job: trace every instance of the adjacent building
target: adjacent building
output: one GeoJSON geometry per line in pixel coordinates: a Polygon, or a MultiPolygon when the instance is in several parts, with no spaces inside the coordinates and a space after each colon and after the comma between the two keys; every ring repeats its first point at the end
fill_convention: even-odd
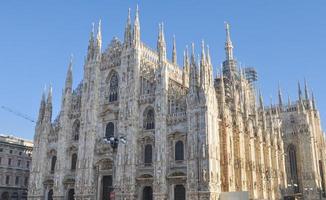
{"type": "Polygon", "coordinates": [[[31,168],[32,156],[31,158],[33,145],[32,141],[27,140],[19,138],[12,136],[4,135],[0,135],[0,200],[20,200],[27,199],[27,190],[28,186],[30,169],[31,168]]]}
{"type": "Polygon", "coordinates": [[[256,88],[257,74],[254,68],[244,68],[240,69],[234,56],[229,24],[226,25],[225,59],[218,76],[213,76],[213,67],[208,46],[203,41],[200,48],[196,48],[192,43],[190,55],[187,47],[184,52],[182,67],[177,64],[176,42],[174,38],[171,59],[168,59],[163,24],[159,25],[157,48],[153,50],[143,43],[141,38],[138,8],[132,26],[129,10],[123,42],[114,37],[106,50],[102,51],[101,25],[99,24],[97,33],[91,32],[84,67],[84,78],[76,89],[72,89],[72,61],[69,65],[62,98],[61,110],[56,119],[52,121],[52,89],[42,97],[34,140],[33,163],[29,188],[29,199],[34,200],[52,199],[103,200],[115,199],[122,200],[173,200],[217,200],[222,192],[248,191],[250,199],[268,200],[301,198],[309,200],[322,198],[325,191],[325,139],[321,128],[319,115],[314,97],[309,92],[306,84],[304,95],[299,86],[297,101],[284,103],[280,89],[277,103],[265,106],[262,95],[256,88]],[[126,144],[109,145],[106,139],[125,137],[126,144]],[[198,57],[195,49],[200,49],[198,57]]]}

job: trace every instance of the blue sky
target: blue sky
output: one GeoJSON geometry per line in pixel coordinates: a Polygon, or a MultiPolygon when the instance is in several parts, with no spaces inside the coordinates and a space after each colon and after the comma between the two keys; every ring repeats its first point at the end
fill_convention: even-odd
{"type": "MultiPolygon", "coordinates": [[[[87,47],[91,23],[102,19],[103,47],[105,48],[114,35],[122,39],[128,8],[131,7],[133,15],[138,2],[140,10],[141,36],[143,41],[153,48],[156,48],[157,31],[159,22],[163,21],[165,25],[165,31],[169,58],[171,54],[172,34],[176,35],[179,63],[182,61],[182,52],[185,46],[193,41],[199,46],[202,38],[209,44],[214,65],[218,66],[224,59],[224,42],[225,38],[224,21],[228,21],[231,25],[231,34],[234,47],[234,54],[238,61],[245,65],[256,67],[259,74],[259,85],[265,97],[265,103],[269,104],[271,94],[276,100],[277,86],[279,81],[285,97],[288,93],[294,101],[297,97],[297,81],[307,79],[309,87],[313,88],[322,119],[326,121],[326,91],[325,87],[326,59],[326,1],[305,1],[285,0],[279,1],[253,0],[197,1],[193,0],[137,1],[82,1],[78,0],[36,1],[3,1],[0,5],[0,104],[19,111],[36,119],[42,91],[45,84],[52,84],[54,96],[54,115],[57,115],[61,100],[61,92],[63,87],[70,54],[74,54],[74,87],[82,80],[83,62],[87,47]]],[[[34,124],[0,109],[0,133],[11,134],[21,137],[32,139],[34,134],[34,124]]]]}

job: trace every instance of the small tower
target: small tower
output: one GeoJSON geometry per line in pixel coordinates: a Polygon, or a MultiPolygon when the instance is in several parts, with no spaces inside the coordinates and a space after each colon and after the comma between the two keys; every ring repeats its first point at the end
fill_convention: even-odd
{"type": "Polygon", "coordinates": [[[201,50],[200,67],[200,85],[204,90],[206,86],[206,59],[205,48],[204,41],[202,41],[201,46],[202,49],[201,50]]]}
{"type": "Polygon", "coordinates": [[[89,61],[93,59],[94,55],[95,48],[94,43],[94,23],[92,23],[92,32],[91,30],[89,41],[87,55],[87,61],[89,61]]]}
{"type": "Polygon", "coordinates": [[[164,34],[164,26],[162,22],[160,25],[159,23],[159,31],[157,43],[157,53],[158,51],[159,62],[165,61],[166,59],[166,46],[164,34]]]}
{"type": "Polygon", "coordinates": [[[102,41],[101,26],[101,20],[99,20],[97,34],[95,46],[95,59],[99,61],[101,58],[101,53],[102,41]]]}
{"type": "Polygon", "coordinates": [[[309,100],[309,95],[307,83],[306,79],[304,80],[305,86],[305,100],[309,100]]]}
{"type": "Polygon", "coordinates": [[[133,42],[134,46],[138,46],[140,43],[140,29],[139,14],[139,9],[137,4],[135,18],[134,22],[133,35],[133,42]]]}
{"type": "Polygon", "coordinates": [[[172,63],[175,65],[177,65],[177,56],[176,43],[175,34],[173,37],[173,43],[172,58],[172,63]]]}
{"type": "Polygon", "coordinates": [[[282,92],[280,86],[280,84],[278,84],[278,96],[279,106],[281,109],[283,105],[283,101],[282,92]]]}
{"type": "Polygon", "coordinates": [[[188,47],[186,47],[186,50],[184,52],[183,69],[182,77],[183,81],[183,85],[189,84],[188,80],[187,79],[189,76],[189,64],[188,51],[188,47]]]}
{"type": "Polygon", "coordinates": [[[192,44],[192,48],[190,62],[189,79],[189,93],[188,93],[190,96],[192,101],[197,101],[198,99],[198,72],[195,57],[195,47],[193,42],[192,44]]]}
{"type": "Polygon", "coordinates": [[[300,102],[302,98],[302,93],[300,83],[298,80],[298,98],[300,102]]]}
{"type": "Polygon", "coordinates": [[[65,93],[73,91],[72,90],[72,84],[73,80],[72,69],[73,56],[71,55],[69,63],[66,77],[65,86],[65,93]]]}
{"type": "Polygon", "coordinates": [[[38,117],[37,124],[38,125],[42,124],[43,119],[44,117],[46,104],[45,99],[45,91],[43,91],[41,100],[40,105],[38,117]]]}
{"type": "Polygon", "coordinates": [[[124,36],[124,47],[126,47],[126,48],[131,46],[132,42],[132,37],[131,22],[131,10],[129,7],[128,11],[128,15],[125,29],[124,36]]]}
{"type": "Polygon", "coordinates": [[[220,89],[221,103],[221,107],[220,112],[221,110],[221,115],[224,115],[224,113],[226,102],[225,92],[224,77],[222,72],[222,68],[221,67],[220,74],[220,89]]]}
{"type": "Polygon", "coordinates": [[[227,23],[225,23],[226,35],[225,50],[226,56],[226,60],[233,60],[233,47],[230,35],[230,25],[227,23]]]}
{"type": "Polygon", "coordinates": [[[231,40],[230,31],[230,25],[227,23],[225,23],[226,35],[225,47],[225,51],[226,57],[224,62],[223,63],[223,71],[224,75],[228,78],[229,82],[229,85],[233,83],[234,76],[237,72],[236,68],[237,64],[233,56],[233,45],[231,40]]]}

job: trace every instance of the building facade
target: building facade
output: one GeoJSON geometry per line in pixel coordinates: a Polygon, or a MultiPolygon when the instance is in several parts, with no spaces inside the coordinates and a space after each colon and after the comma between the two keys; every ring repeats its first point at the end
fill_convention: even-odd
{"type": "Polygon", "coordinates": [[[222,192],[248,191],[250,199],[277,199],[298,197],[306,199],[318,199],[324,190],[325,141],[314,99],[307,96],[303,97],[299,88],[299,101],[284,104],[280,91],[278,104],[264,105],[261,93],[257,97],[255,83],[257,79],[255,70],[251,68],[239,69],[237,62],[234,58],[229,25],[226,25],[225,60],[218,76],[213,77],[213,68],[208,46],[203,43],[198,58],[192,43],[190,56],[187,47],[184,52],[182,68],[177,62],[176,43],[174,39],[171,60],[167,58],[166,44],[163,23],[159,27],[156,51],[152,50],[141,41],[139,14],[137,9],[133,26],[129,10],[123,41],[113,38],[108,48],[102,51],[101,25],[99,24],[97,32],[91,31],[85,63],[83,80],[76,89],[72,89],[72,61],[69,65],[63,94],[60,114],[52,122],[52,90],[42,97],[34,141],[33,162],[29,187],[29,199],[57,199],[97,200],[120,199],[165,200],[169,199],[208,200],[217,200],[222,192]],[[106,138],[125,138],[127,144],[110,145],[106,138]]]}
{"type": "Polygon", "coordinates": [[[27,193],[29,176],[31,165],[32,159],[31,155],[32,153],[33,143],[27,140],[11,136],[4,135],[0,135],[0,200],[22,200],[27,199],[27,193]]]}

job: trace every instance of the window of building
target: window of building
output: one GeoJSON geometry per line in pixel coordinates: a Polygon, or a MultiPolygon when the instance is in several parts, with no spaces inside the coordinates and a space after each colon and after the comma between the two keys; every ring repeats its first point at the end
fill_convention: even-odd
{"type": "Polygon", "coordinates": [[[19,176],[16,176],[15,181],[15,185],[19,185],[19,176]]]}
{"type": "Polygon", "coordinates": [[[175,145],[175,159],[176,161],[183,160],[184,160],[184,145],[182,141],[177,141],[175,145]]]}
{"type": "Polygon", "coordinates": [[[11,166],[11,160],[12,162],[11,158],[8,158],[8,165],[11,166]]]}
{"type": "Polygon", "coordinates": [[[176,185],[174,189],[174,200],[184,200],[186,199],[185,194],[185,187],[182,185],[176,185]]]}
{"type": "Polygon", "coordinates": [[[109,102],[113,102],[118,100],[118,88],[119,84],[118,75],[117,73],[113,73],[110,80],[109,85],[109,102]]]}
{"type": "Polygon", "coordinates": [[[17,192],[13,192],[11,196],[11,199],[16,200],[18,199],[18,193],[17,192]]]}
{"type": "Polygon", "coordinates": [[[1,200],[9,200],[10,197],[9,192],[3,192],[1,196],[1,200]]]}
{"type": "Polygon", "coordinates": [[[152,146],[151,144],[147,144],[145,147],[144,156],[144,162],[145,166],[150,166],[152,163],[152,146]]]}
{"type": "Polygon", "coordinates": [[[141,199],[146,200],[153,200],[153,192],[152,187],[148,186],[146,186],[145,188],[144,186],[143,193],[143,198],[141,199]]]}
{"type": "Polygon", "coordinates": [[[71,164],[71,170],[76,170],[77,159],[77,155],[75,152],[73,155],[72,153],[71,164]]]}
{"type": "Polygon", "coordinates": [[[21,160],[18,160],[17,165],[19,168],[21,164],[21,160]]]}
{"type": "Polygon", "coordinates": [[[11,155],[13,152],[13,150],[8,151],[10,152],[11,155]]]}
{"type": "Polygon", "coordinates": [[[26,164],[26,168],[29,168],[30,164],[30,161],[27,161],[26,164]]]}
{"type": "Polygon", "coordinates": [[[111,122],[109,122],[106,127],[105,137],[107,138],[114,137],[114,124],[111,122]]]}
{"type": "Polygon", "coordinates": [[[155,127],[155,119],[154,110],[153,108],[149,108],[145,110],[144,115],[144,128],[148,130],[156,128],[155,127]]]}
{"type": "Polygon", "coordinates": [[[77,120],[75,120],[73,124],[72,131],[73,131],[72,138],[74,141],[78,141],[79,139],[80,126],[80,122],[77,118],[77,120]]]}
{"type": "Polygon", "coordinates": [[[0,152],[3,152],[3,148],[0,148],[0,152]]]}
{"type": "Polygon", "coordinates": [[[22,154],[22,152],[19,152],[20,157],[22,154]]]}
{"type": "Polygon", "coordinates": [[[27,200],[27,192],[23,192],[22,195],[22,200],[27,200]]]}
{"type": "Polygon", "coordinates": [[[1,165],[2,158],[0,156],[0,163],[1,165]]]}
{"type": "Polygon", "coordinates": [[[25,177],[24,182],[24,184],[27,188],[28,184],[28,177],[25,177]]]}
{"type": "Polygon", "coordinates": [[[56,162],[57,158],[56,156],[52,156],[51,163],[51,173],[54,173],[55,169],[56,162]]]}
{"type": "Polygon", "coordinates": [[[50,189],[47,196],[47,200],[53,200],[53,191],[54,190],[50,189]]]}
{"type": "Polygon", "coordinates": [[[74,189],[70,189],[68,192],[68,200],[74,200],[74,196],[75,194],[74,189]]]}
{"type": "MultiPolygon", "coordinates": [[[[289,156],[290,168],[290,172],[291,180],[293,180],[293,184],[294,183],[298,185],[298,179],[297,168],[296,151],[295,146],[291,144],[288,149],[289,156]]],[[[295,189],[295,192],[299,192],[299,187],[297,186],[293,189],[295,189]]]]}
{"type": "Polygon", "coordinates": [[[8,174],[6,177],[6,184],[9,184],[10,182],[10,176],[8,174]]]}

